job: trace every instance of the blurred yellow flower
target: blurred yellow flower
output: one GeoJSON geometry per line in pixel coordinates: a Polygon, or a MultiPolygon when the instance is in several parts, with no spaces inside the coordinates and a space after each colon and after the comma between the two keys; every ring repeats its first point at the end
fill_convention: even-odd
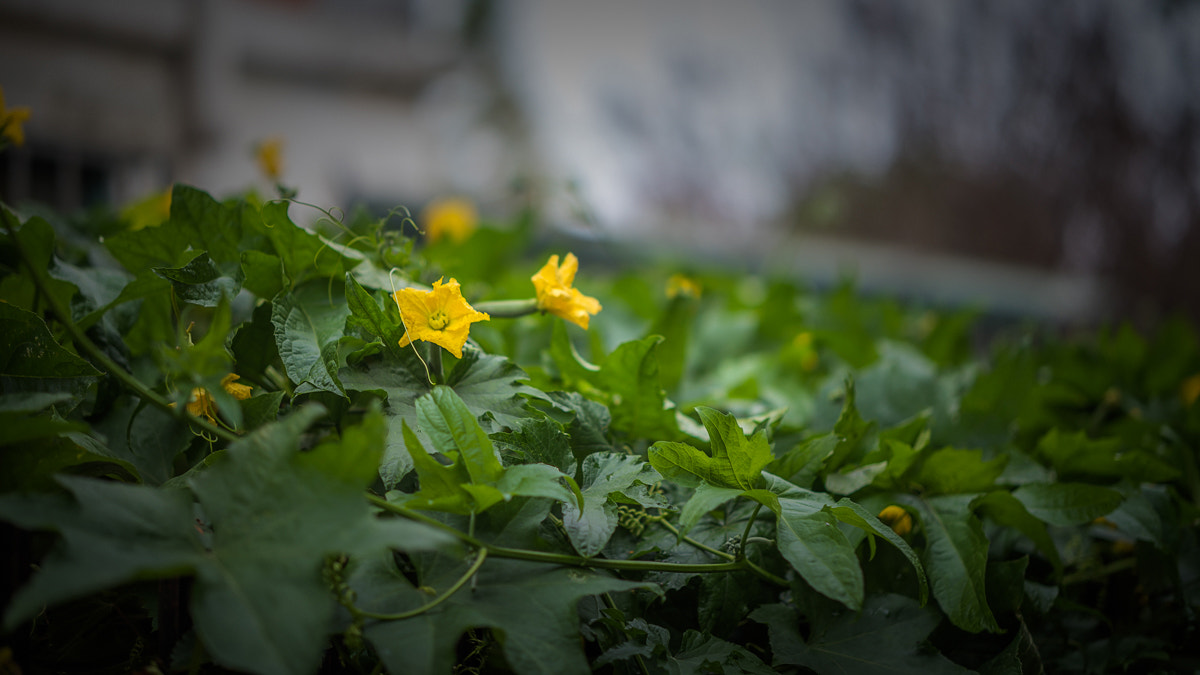
{"type": "Polygon", "coordinates": [[[272,181],[278,181],[283,171],[283,150],[284,142],[281,136],[273,136],[259,143],[255,151],[256,160],[262,172],[272,181]]]}
{"type": "Polygon", "coordinates": [[[121,213],[122,218],[129,222],[129,229],[135,231],[147,227],[160,225],[169,219],[172,194],[172,188],[168,187],[164,190],[146,197],[125,207],[121,213]]]}
{"type": "Polygon", "coordinates": [[[457,358],[462,358],[462,348],[468,337],[471,323],[490,320],[489,315],[474,309],[462,296],[460,285],[454,278],[444,285],[441,279],[435,282],[431,291],[424,291],[412,288],[405,288],[395,292],[394,297],[407,333],[399,342],[400,347],[408,346],[415,339],[434,343],[453,353],[457,358]]]}
{"type": "MultiPolygon", "coordinates": [[[[206,418],[210,423],[216,424],[217,408],[213,397],[206,389],[198,387],[192,390],[191,395],[186,407],[188,412],[194,416],[206,418]]],[[[250,399],[252,387],[236,383],[240,376],[231,372],[221,380],[221,385],[224,390],[238,400],[250,399]]]]}
{"type": "Polygon", "coordinates": [[[15,146],[23,145],[25,137],[22,125],[31,116],[31,110],[27,107],[6,108],[3,91],[0,87],[0,139],[7,139],[15,146]]]}
{"type": "Polygon", "coordinates": [[[544,267],[531,278],[535,286],[538,308],[553,314],[587,329],[591,315],[597,314],[602,308],[600,303],[594,298],[584,295],[572,286],[578,267],[578,261],[574,253],[567,253],[560,268],[558,255],[552,255],[544,267]]]}
{"type": "Polygon", "coordinates": [[[886,524],[890,526],[897,535],[904,536],[912,530],[913,521],[911,516],[906,510],[899,506],[895,505],[889,505],[882,510],[878,515],[879,519],[886,524]]]}
{"type": "Polygon", "coordinates": [[[460,198],[437,199],[426,206],[421,215],[427,241],[432,244],[446,237],[457,243],[464,241],[477,229],[478,218],[476,210],[470,201],[460,198]]]}
{"type": "Polygon", "coordinates": [[[668,278],[666,288],[666,293],[667,297],[672,299],[680,295],[684,295],[695,298],[701,298],[701,285],[695,280],[682,274],[677,273],[668,278]]]}
{"type": "Polygon", "coordinates": [[[1186,406],[1191,406],[1200,396],[1200,372],[1186,379],[1180,386],[1180,394],[1186,406]]]}

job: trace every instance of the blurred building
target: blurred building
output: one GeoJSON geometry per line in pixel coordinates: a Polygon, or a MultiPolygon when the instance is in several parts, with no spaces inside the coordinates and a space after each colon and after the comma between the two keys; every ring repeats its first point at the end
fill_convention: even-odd
{"type": "Polygon", "coordinates": [[[27,145],[0,158],[0,196],[14,202],[31,199],[69,210],[101,201],[121,204],[175,181],[189,182],[220,195],[256,186],[265,194],[272,188],[253,162],[255,145],[271,137],[284,140],[284,184],[300,187],[302,199],[327,206],[361,200],[396,204],[450,191],[487,195],[515,174],[509,138],[484,120],[496,97],[494,79],[467,43],[463,25],[470,19],[467,0],[124,0],[118,3],[87,0],[0,0],[0,80],[10,104],[31,106],[27,145]]]}
{"type": "Polygon", "coordinates": [[[33,107],[26,147],[0,156],[0,199],[39,200],[67,210],[99,202],[123,203],[178,179],[223,195],[254,185],[265,194],[272,188],[252,161],[255,144],[275,136],[285,140],[284,183],[301,188],[301,198],[324,206],[420,204],[440,194],[463,193],[500,212],[515,180],[531,186],[550,222],[594,238],[650,240],[667,250],[828,283],[850,271],[864,288],[1009,315],[1079,322],[1124,316],[1151,324],[1169,311],[1200,312],[1200,122],[1200,3],[1187,0],[992,0],[842,0],[721,2],[714,0],[154,0],[0,0],[0,80],[10,104],[33,107]]]}

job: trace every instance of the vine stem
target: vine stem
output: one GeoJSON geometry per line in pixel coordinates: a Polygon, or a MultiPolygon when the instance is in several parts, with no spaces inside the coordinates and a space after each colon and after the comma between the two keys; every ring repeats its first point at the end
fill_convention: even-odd
{"type": "Polygon", "coordinates": [[[116,378],[136,395],[174,417],[190,424],[231,443],[239,438],[237,434],[186,412],[186,406],[174,406],[122,368],[93,343],[73,320],[70,313],[49,290],[49,286],[41,271],[32,262],[29,254],[13,223],[13,219],[9,213],[3,213],[5,227],[17,248],[23,262],[30,273],[35,286],[60,322],[71,336],[77,348],[85,352],[109,374],[116,378]]]}
{"type": "Polygon", "coordinates": [[[398,613],[388,614],[375,613],[354,608],[352,612],[359,616],[376,620],[387,621],[401,620],[413,617],[429,611],[447,600],[456,593],[470,580],[475,576],[488,556],[488,548],[478,548],[475,560],[464,574],[449,588],[440,595],[428,603],[412,610],[398,613]]]}
{"type": "Polygon", "coordinates": [[[722,563],[704,563],[692,564],[634,560],[614,560],[509,548],[489,545],[453,527],[405,507],[392,503],[375,495],[367,494],[368,501],[382,509],[409,519],[427,524],[445,532],[465,543],[479,549],[485,549],[494,557],[590,568],[636,571],[689,572],[699,573],[728,572],[748,569],[777,585],[787,586],[787,582],[745,559],[722,563]]]}
{"type": "Polygon", "coordinates": [[[473,305],[475,310],[487,313],[492,318],[517,318],[538,312],[537,298],[529,298],[531,299],[511,300],[485,301],[473,305]]]}
{"type": "Polygon", "coordinates": [[[664,519],[656,521],[661,525],[673,533],[680,540],[688,544],[705,551],[723,558],[729,561],[735,561],[736,557],[724,551],[710,547],[696,540],[686,536],[681,535],[680,531],[664,519]]]}
{"type": "Polygon", "coordinates": [[[758,514],[762,507],[762,503],[757,503],[747,523],[739,543],[737,559],[745,559],[745,547],[752,526],[758,514]]]}

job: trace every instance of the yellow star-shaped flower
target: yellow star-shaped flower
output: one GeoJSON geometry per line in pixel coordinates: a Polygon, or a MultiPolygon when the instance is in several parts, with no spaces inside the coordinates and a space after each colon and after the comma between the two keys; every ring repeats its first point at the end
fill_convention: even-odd
{"type": "Polygon", "coordinates": [[[0,87],[0,139],[6,138],[15,146],[23,145],[25,136],[22,125],[30,116],[31,112],[28,107],[17,107],[10,110],[6,108],[3,91],[0,87]]]}
{"type": "Polygon", "coordinates": [[[440,279],[434,283],[431,291],[424,291],[412,288],[405,288],[395,292],[394,297],[407,333],[398,343],[402,348],[416,339],[434,343],[448,350],[458,358],[462,358],[462,348],[467,340],[471,323],[490,320],[489,314],[474,309],[462,296],[460,284],[453,278],[446,284],[440,279]]]}
{"type": "MultiPolygon", "coordinates": [[[[187,406],[187,411],[194,416],[206,418],[210,423],[216,423],[217,407],[211,394],[204,388],[197,387],[193,389],[187,406]]],[[[231,372],[221,380],[221,387],[236,399],[243,400],[250,398],[252,387],[236,383],[240,376],[231,372]]]]}
{"type": "Polygon", "coordinates": [[[263,141],[256,146],[256,159],[260,169],[271,181],[278,181],[282,174],[283,168],[283,139],[279,137],[272,137],[263,141]]]}
{"type": "Polygon", "coordinates": [[[475,208],[469,201],[459,198],[448,198],[434,201],[423,210],[422,217],[428,242],[432,244],[446,237],[459,244],[468,238],[477,228],[478,216],[475,208]]]}
{"type": "Polygon", "coordinates": [[[536,290],[538,308],[553,314],[587,329],[591,315],[597,314],[602,308],[600,303],[594,298],[584,295],[572,286],[578,267],[578,261],[574,253],[567,253],[560,268],[558,255],[552,255],[540,271],[531,278],[536,290]]]}

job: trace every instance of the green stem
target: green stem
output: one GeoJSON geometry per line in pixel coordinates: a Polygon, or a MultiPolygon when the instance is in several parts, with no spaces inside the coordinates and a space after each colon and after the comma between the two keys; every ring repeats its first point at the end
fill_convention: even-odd
{"type": "Polygon", "coordinates": [[[682,536],[679,530],[664,519],[657,522],[670,531],[681,541],[700,549],[730,561],[734,561],[737,559],[732,554],[710,547],[698,541],[686,536],[682,536]]]}
{"type": "Polygon", "coordinates": [[[415,609],[403,612],[391,614],[383,614],[354,609],[350,611],[360,616],[382,621],[390,621],[407,619],[424,613],[444,602],[460,590],[469,580],[473,578],[482,566],[488,555],[488,548],[479,548],[477,554],[476,559],[464,574],[448,589],[430,602],[415,609]]]}
{"type": "Polygon", "coordinates": [[[472,305],[476,310],[487,313],[492,318],[517,318],[538,312],[537,298],[529,298],[531,299],[513,300],[485,301],[472,305]]]}
{"type": "Polygon", "coordinates": [[[752,526],[758,514],[762,507],[762,503],[757,503],[749,519],[739,542],[737,558],[740,559],[745,559],[745,547],[752,526]]]}
{"type": "Polygon", "coordinates": [[[634,560],[616,560],[507,548],[487,544],[451,526],[397,504],[393,504],[375,495],[367,494],[368,501],[384,510],[435,527],[476,548],[488,550],[490,555],[497,557],[570,566],[633,571],[689,572],[698,573],[727,572],[749,569],[773,583],[786,586],[786,581],[745,560],[717,563],[689,564],[634,560]]]}
{"type": "Polygon", "coordinates": [[[442,347],[433,343],[429,343],[429,365],[431,378],[434,384],[444,384],[445,381],[442,354],[442,347]]]}
{"type": "Polygon", "coordinates": [[[105,371],[114,377],[141,398],[159,408],[168,414],[227,441],[238,440],[238,435],[198,417],[188,414],[185,406],[175,406],[124,370],[93,343],[72,319],[71,315],[50,292],[48,284],[38,267],[31,263],[29,254],[9,217],[4,217],[6,227],[22,258],[35,286],[58,319],[70,335],[77,348],[87,353],[105,371]]]}

